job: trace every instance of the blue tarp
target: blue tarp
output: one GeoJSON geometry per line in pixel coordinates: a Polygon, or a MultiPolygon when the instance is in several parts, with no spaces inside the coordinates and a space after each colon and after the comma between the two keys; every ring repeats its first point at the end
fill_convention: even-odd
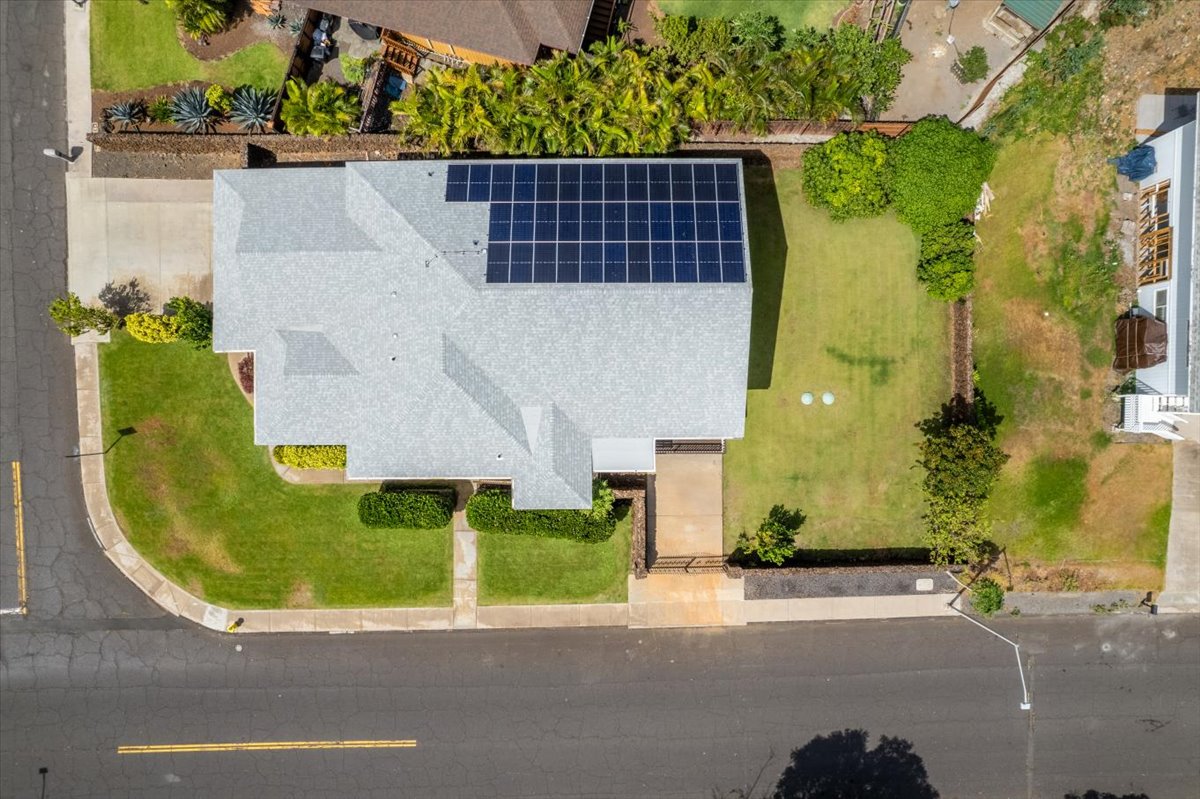
{"type": "Polygon", "coordinates": [[[1109,159],[1109,162],[1116,165],[1118,173],[1136,181],[1142,180],[1153,174],[1156,168],[1156,161],[1154,149],[1147,145],[1141,145],[1134,148],[1127,154],[1119,158],[1109,159]]]}

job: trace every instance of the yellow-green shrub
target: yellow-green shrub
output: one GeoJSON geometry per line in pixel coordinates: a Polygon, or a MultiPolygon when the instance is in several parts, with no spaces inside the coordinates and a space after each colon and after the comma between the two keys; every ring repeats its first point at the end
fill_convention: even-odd
{"type": "Polygon", "coordinates": [[[290,467],[304,469],[344,469],[346,465],[346,445],[278,445],[273,448],[273,456],[277,463],[290,467]]]}
{"type": "Polygon", "coordinates": [[[144,313],[132,313],[125,318],[125,327],[134,338],[147,343],[167,343],[175,341],[179,338],[179,325],[176,317],[144,313]]]}

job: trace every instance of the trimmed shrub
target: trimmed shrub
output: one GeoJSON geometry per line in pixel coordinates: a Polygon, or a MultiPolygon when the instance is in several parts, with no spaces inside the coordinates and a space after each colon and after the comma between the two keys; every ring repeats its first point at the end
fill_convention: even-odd
{"type": "Polygon", "coordinates": [[[972,596],[970,601],[973,608],[982,615],[991,616],[1003,608],[1005,592],[1002,586],[992,578],[984,578],[975,582],[971,587],[972,596]]]}
{"type": "Polygon", "coordinates": [[[774,505],[753,537],[744,531],[739,538],[737,549],[738,554],[751,556],[761,564],[780,566],[795,555],[796,549],[795,535],[807,517],[797,509],[791,511],[780,505],[774,505]]]}
{"type": "Polygon", "coordinates": [[[393,490],[368,493],[361,497],[358,504],[358,516],[363,525],[370,528],[438,529],[447,526],[451,521],[456,499],[454,490],[438,491],[393,490]]]}
{"type": "Polygon", "coordinates": [[[344,469],[346,465],[346,445],[278,445],[273,448],[272,454],[276,462],[286,466],[302,469],[344,469]]]}
{"type": "Polygon", "coordinates": [[[153,122],[166,124],[172,122],[172,99],[166,96],[161,95],[152,100],[147,109],[147,114],[153,122]]]}
{"type": "Polygon", "coordinates": [[[828,209],[832,219],[841,220],[856,217],[876,216],[884,211],[888,202],[888,151],[886,139],[873,131],[840,134],[817,146],[808,149],[804,155],[803,186],[806,197],[812,205],[828,209]]]}
{"type": "Polygon", "coordinates": [[[254,391],[254,354],[248,354],[241,359],[238,364],[238,377],[241,388],[245,393],[253,395],[254,391]]]}
{"type": "Polygon", "coordinates": [[[145,313],[133,313],[125,318],[125,326],[129,333],[137,340],[148,343],[169,343],[178,340],[180,335],[177,317],[145,313]]]}
{"type": "Polygon", "coordinates": [[[211,347],[212,341],[212,312],[206,305],[188,297],[173,297],[167,302],[167,307],[174,315],[180,338],[189,342],[197,349],[206,349],[211,347]]]}
{"type": "Polygon", "coordinates": [[[205,97],[213,109],[219,114],[223,116],[230,112],[232,104],[232,97],[229,91],[219,84],[211,84],[205,92],[205,97]]]}
{"type": "MultiPolygon", "coordinates": [[[[616,522],[609,503],[607,512],[603,511],[605,500],[598,496],[591,510],[516,510],[512,508],[510,491],[503,489],[486,489],[475,494],[467,501],[466,514],[470,526],[479,532],[514,534],[567,539],[590,543],[607,541],[614,533],[616,522]]],[[[603,483],[599,483],[597,493],[601,495],[603,483]]]]}
{"type": "Polygon", "coordinates": [[[71,336],[78,336],[93,330],[101,334],[107,333],[118,324],[118,317],[104,308],[85,306],[75,293],[69,291],[65,296],[61,296],[52,301],[48,309],[49,317],[64,334],[71,336]]]}
{"type": "Polygon", "coordinates": [[[891,159],[893,171],[891,190],[893,204],[900,219],[919,233],[960,220],[972,213],[979,198],[982,185],[991,171],[996,156],[995,147],[972,130],[962,129],[944,117],[928,117],[917,122],[911,130],[891,143],[891,159]]]}
{"type": "Polygon", "coordinates": [[[931,296],[946,301],[955,301],[969,294],[973,290],[975,266],[973,260],[973,252],[976,244],[972,225],[964,221],[936,227],[922,233],[917,274],[931,296]]]}

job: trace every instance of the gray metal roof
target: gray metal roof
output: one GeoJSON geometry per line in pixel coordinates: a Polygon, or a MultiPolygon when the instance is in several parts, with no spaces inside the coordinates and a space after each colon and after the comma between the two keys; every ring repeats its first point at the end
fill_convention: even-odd
{"type": "Polygon", "coordinates": [[[512,478],[517,508],[579,508],[591,506],[591,438],[739,438],[743,435],[752,292],[751,282],[715,284],[486,284],[487,203],[445,203],[446,161],[349,163],[343,167],[219,171],[214,173],[214,350],[256,352],[255,443],[347,443],[347,476],[357,479],[512,478]]]}

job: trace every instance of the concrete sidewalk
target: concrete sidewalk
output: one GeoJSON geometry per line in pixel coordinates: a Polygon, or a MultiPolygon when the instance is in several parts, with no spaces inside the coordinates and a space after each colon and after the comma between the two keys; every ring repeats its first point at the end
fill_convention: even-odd
{"type": "Polygon", "coordinates": [[[1173,494],[1164,589],[1158,598],[1159,612],[1200,612],[1200,444],[1192,441],[1174,442],[1174,463],[1173,494]]]}

